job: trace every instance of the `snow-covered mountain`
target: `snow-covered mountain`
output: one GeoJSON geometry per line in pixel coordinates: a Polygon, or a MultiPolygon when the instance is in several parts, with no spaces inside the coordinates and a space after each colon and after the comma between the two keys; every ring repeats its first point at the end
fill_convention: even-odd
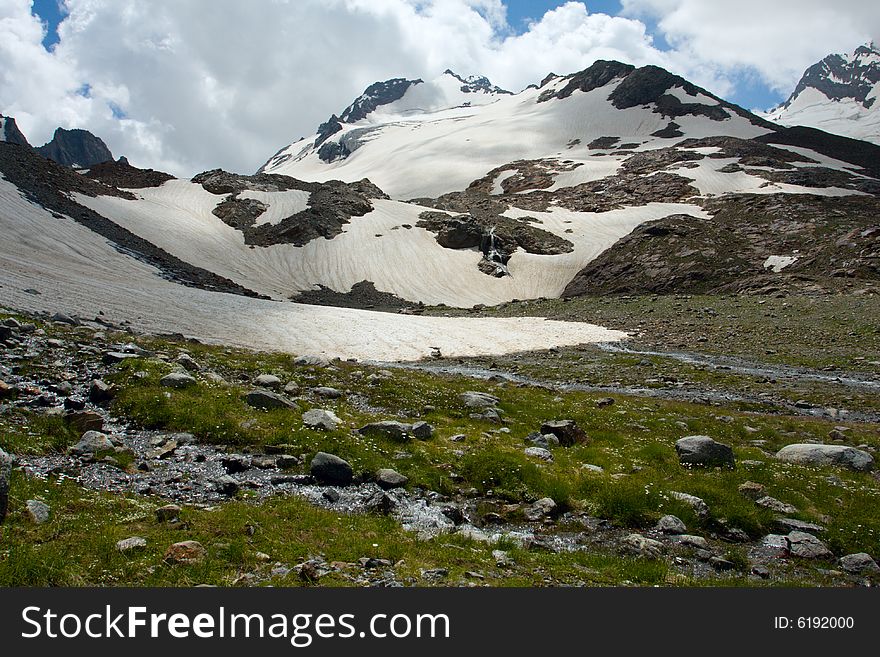
{"type": "Polygon", "coordinates": [[[831,54],[806,70],[791,96],[782,105],[766,114],[767,119],[788,126],[799,125],[813,127],[829,132],[880,144],[880,83],[880,49],[872,43],[858,47],[852,54],[831,54]]]}
{"type": "Polygon", "coordinates": [[[347,309],[317,310],[298,302],[418,312],[418,303],[466,307],[524,299],[622,291],[658,292],[740,291],[791,286],[820,289],[879,279],[880,147],[808,128],[784,128],[762,119],[662,69],[601,61],[573,75],[554,76],[513,95],[478,77],[464,79],[448,71],[431,82],[398,78],[375,84],[309,138],[282,149],[253,177],[213,170],[183,181],[113,161],[81,173],[45,160],[23,145],[0,144],[0,228],[15,239],[0,242],[0,289],[16,308],[52,307],[70,313],[109,311],[128,320],[224,342],[355,357],[418,357],[438,346],[444,354],[489,353],[618,338],[595,327],[529,321],[502,323],[387,316],[347,309]]]}

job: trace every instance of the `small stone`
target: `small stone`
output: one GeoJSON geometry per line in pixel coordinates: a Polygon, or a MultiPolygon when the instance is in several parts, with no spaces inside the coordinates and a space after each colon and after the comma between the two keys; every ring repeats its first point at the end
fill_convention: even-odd
{"type": "Polygon", "coordinates": [[[797,513],[797,508],[789,504],[785,503],[770,496],[765,496],[755,501],[757,505],[778,513],[788,514],[797,513]]]}
{"type": "Polygon", "coordinates": [[[141,355],[133,353],[118,352],[114,351],[104,352],[102,358],[102,362],[106,365],[114,365],[128,360],[140,358],[141,355]]]}
{"type": "Polygon", "coordinates": [[[176,389],[185,389],[195,386],[197,383],[196,379],[190,375],[179,372],[173,372],[160,379],[160,385],[176,389]]]}
{"type": "Polygon", "coordinates": [[[295,467],[301,464],[302,460],[298,457],[293,455],[282,454],[277,457],[275,462],[278,468],[283,469],[287,469],[295,467]]]}
{"type": "Polygon", "coordinates": [[[119,552],[126,553],[146,548],[147,546],[147,542],[144,538],[135,536],[120,540],[116,544],[116,548],[119,552]]]}
{"type": "Polygon", "coordinates": [[[342,397],[343,395],[342,391],[331,387],[321,386],[312,389],[312,393],[320,397],[327,399],[337,399],[342,397]]]}
{"type": "Polygon", "coordinates": [[[524,514],[526,519],[532,521],[538,521],[554,514],[557,510],[557,506],[554,500],[548,497],[540,499],[525,509],[524,514]]]}
{"type": "Polygon", "coordinates": [[[343,421],[331,411],[324,409],[312,409],[303,413],[302,418],[304,426],[313,429],[328,431],[335,431],[343,421]]]}
{"type": "Polygon", "coordinates": [[[873,575],[880,574],[880,567],[872,557],[866,553],[854,553],[842,557],[839,562],[842,569],[847,573],[861,575],[873,575]]]}
{"type": "Polygon", "coordinates": [[[722,571],[732,570],[736,567],[734,563],[728,560],[718,556],[712,556],[709,560],[710,565],[717,570],[722,571]]]}
{"type": "Polygon", "coordinates": [[[524,449],[524,452],[527,456],[537,458],[549,462],[553,462],[553,454],[548,450],[544,448],[538,447],[529,447],[524,449]]]}
{"type": "Polygon", "coordinates": [[[627,553],[641,557],[654,559],[658,558],[662,555],[664,548],[662,542],[647,538],[638,533],[634,533],[627,536],[622,543],[622,550],[627,553]]]}
{"type": "Polygon", "coordinates": [[[89,400],[94,404],[101,404],[112,400],[116,394],[116,389],[99,379],[96,379],[91,381],[89,388],[89,400]]]}
{"type": "Polygon", "coordinates": [[[698,497],[682,492],[674,491],[670,493],[674,498],[687,503],[702,520],[709,516],[709,508],[705,501],[698,497]]]}
{"type": "Polygon", "coordinates": [[[252,390],[245,395],[245,402],[251,407],[263,410],[284,409],[297,410],[296,404],[281,395],[263,390],[252,390]]]}
{"type": "Polygon", "coordinates": [[[182,353],[177,357],[176,362],[189,372],[199,372],[202,368],[200,364],[196,361],[188,354],[182,353]]]}
{"type": "Polygon", "coordinates": [[[500,399],[487,393],[471,391],[459,394],[459,400],[466,406],[470,408],[478,408],[478,409],[495,407],[500,401],[500,399]]]}
{"type": "Polygon", "coordinates": [[[551,434],[557,437],[561,445],[567,447],[579,444],[587,444],[589,439],[585,432],[572,420],[556,420],[543,423],[540,431],[542,435],[551,434]]]}
{"type": "Polygon", "coordinates": [[[92,411],[72,411],[64,414],[64,420],[75,430],[80,432],[95,431],[101,431],[104,425],[104,418],[99,413],[92,411]]]}
{"type": "Polygon", "coordinates": [[[708,436],[688,436],[676,441],[675,448],[681,464],[691,466],[720,467],[735,468],[735,461],[733,451],[730,446],[717,442],[708,436]]]}
{"type": "Polygon", "coordinates": [[[774,527],[784,532],[799,531],[816,534],[826,531],[825,527],[815,524],[791,518],[782,517],[774,519],[774,527]]]}
{"type": "Polygon", "coordinates": [[[364,507],[369,511],[386,515],[390,514],[397,507],[397,501],[384,491],[377,491],[365,500],[364,507]]]}
{"type": "Polygon", "coordinates": [[[765,496],[765,487],[759,483],[748,481],[738,486],[739,493],[746,497],[755,501],[765,496]]]}
{"type": "Polygon", "coordinates": [[[228,475],[238,474],[247,471],[250,467],[250,461],[245,457],[238,455],[225,455],[220,458],[220,463],[228,475]]]}
{"type": "Polygon", "coordinates": [[[310,474],[317,481],[323,484],[345,486],[350,484],[353,479],[353,471],[351,465],[346,461],[337,456],[323,452],[317,452],[310,463],[310,474]]]}
{"type": "Polygon", "coordinates": [[[298,393],[301,387],[295,381],[291,381],[286,384],[283,389],[286,394],[290,395],[294,395],[298,393]]]}
{"type": "Polygon", "coordinates": [[[598,474],[604,473],[604,469],[600,466],[593,464],[587,464],[585,463],[580,466],[581,469],[598,474]]]}
{"type": "Polygon", "coordinates": [[[167,550],[163,558],[164,561],[170,564],[182,564],[195,563],[203,560],[207,553],[204,547],[198,541],[190,540],[172,544],[167,550]]]}
{"type": "Polygon", "coordinates": [[[26,508],[28,516],[33,523],[39,525],[45,524],[49,519],[51,508],[45,503],[39,500],[35,500],[31,499],[26,501],[26,508]]]}
{"type": "Polygon", "coordinates": [[[709,546],[708,541],[704,538],[700,536],[685,534],[672,536],[672,540],[677,544],[701,550],[708,550],[709,546]]]}
{"type": "Polygon", "coordinates": [[[282,380],[277,376],[269,374],[259,374],[253,381],[253,385],[270,388],[280,388],[282,384],[282,380]]]}
{"type": "Polygon", "coordinates": [[[101,452],[114,450],[114,446],[111,440],[106,434],[95,431],[87,431],[82,436],[79,442],[69,448],[68,453],[75,455],[95,454],[101,452]]]}
{"type": "Polygon", "coordinates": [[[794,531],[789,533],[786,537],[789,552],[794,556],[805,558],[827,558],[833,556],[831,552],[824,543],[813,535],[803,532],[794,531]]]}
{"type": "Polygon", "coordinates": [[[608,397],[604,397],[606,398],[601,398],[596,401],[596,406],[599,408],[610,407],[615,403],[615,399],[608,397]]]}
{"type": "Polygon", "coordinates": [[[398,442],[407,442],[410,438],[411,426],[397,421],[381,421],[368,424],[357,430],[362,435],[376,435],[385,437],[398,442]]]}
{"type": "Polygon", "coordinates": [[[422,440],[427,440],[432,438],[434,434],[434,427],[425,421],[418,421],[411,426],[410,433],[416,438],[422,440]]]}
{"type": "Polygon", "coordinates": [[[760,565],[755,565],[751,567],[751,574],[752,574],[762,579],[769,579],[771,575],[769,569],[764,566],[760,565]]]}
{"type": "Polygon", "coordinates": [[[404,487],[408,481],[407,477],[390,468],[384,468],[376,471],[376,483],[385,490],[404,487]]]}
{"type": "Polygon", "coordinates": [[[656,529],[665,534],[673,534],[678,535],[685,534],[687,530],[686,526],[682,520],[673,515],[666,515],[661,518],[657,524],[656,529]]]}
{"type": "Polygon", "coordinates": [[[234,496],[239,490],[240,486],[237,480],[228,475],[223,475],[213,480],[215,490],[221,494],[230,497],[234,496]]]}
{"type": "Polygon", "coordinates": [[[515,562],[513,560],[506,551],[498,550],[492,550],[492,556],[496,563],[496,566],[500,568],[511,568],[515,566],[515,562]]]}
{"type": "Polygon", "coordinates": [[[182,510],[180,506],[172,504],[169,504],[155,509],[155,515],[158,522],[170,522],[179,520],[179,517],[182,510]]]}

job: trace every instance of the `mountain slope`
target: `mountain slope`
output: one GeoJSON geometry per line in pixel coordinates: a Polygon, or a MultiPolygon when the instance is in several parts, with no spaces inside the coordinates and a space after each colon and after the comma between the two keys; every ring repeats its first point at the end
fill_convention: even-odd
{"type": "Polygon", "coordinates": [[[30,146],[26,138],[19,129],[14,118],[0,115],[0,141],[26,146],[30,146]]]}
{"type": "Polygon", "coordinates": [[[801,125],[880,144],[880,105],[877,101],[880,94],[880,50],[873,43],[858,48],[851,54],[831,54],[806,70],[791,96],[782,105],[766,114],[767,119],[788,126],[801,125]]]}

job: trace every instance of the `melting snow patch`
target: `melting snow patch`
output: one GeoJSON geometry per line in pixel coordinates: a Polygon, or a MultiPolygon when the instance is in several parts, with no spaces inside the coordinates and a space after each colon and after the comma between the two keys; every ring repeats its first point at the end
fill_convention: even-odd
{"type": "Polygon", "coordinates": [[[766,269],[771,269],[777,273],[795,262],[799,258],[796,256],[785,256],[771,255],[764,261],[763,266],[766,269]]]}

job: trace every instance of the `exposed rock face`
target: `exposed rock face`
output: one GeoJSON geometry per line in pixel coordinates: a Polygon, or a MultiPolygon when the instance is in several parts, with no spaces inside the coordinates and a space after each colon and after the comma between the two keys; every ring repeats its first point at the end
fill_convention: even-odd
{"type": "Polygon", "coordinates": [[[353,183],[345,183],[335,180],[324,183],[308,183],[285,176],[263,173],[250,176],[234,174],[218,169],[199,174],[191,179],[210,193],[228,196],[212,212],[224,222],[243,233],[246,244],[265,247],[277,244],[290,244],[302,246],[319,237],[331,239],[342,232],[342,227],[354,217],[364,215],[373,210],[372,199],[388,199],[387,195],[366,179],[353,183]],[[297,190],[310,192],[308,208],[274,224],[267,223],[257,224],[257,220],[267,209],[267,205],[253,199],[242,198],[238,195],[247,190],[270,192],[297,190]]]}
{"type": "MultiPolygon", "coordinates": [[[[545,102],[554,98],[561,99],[567,98],[576,91],[588,92],[606,85],[615,80],[624,78],[635,70],[634,66],[614,61],[598,60],[586,69],[569,77],[568,83],[560,91],[548,90],[539,97],[538,102],[545,102]]],[[[545,79],[542,86],[551,80],[545,79]]]]}
{"type": "Polygon", "coordinates": [[[563,291],[563,296],[611,293],[731,292],[821,285],[834,289],[853,279],[880,279],[880,262],[876,256],[880,249],[880,199],[868,196],[851,196],[836,198],[798,194],[750,195],[735,194],[705,201],[702,206],[714,217],[711,221],[687,215],[674,215],[641,225],[581,270],[563,291]],[[787,255],[797,252],[797,258],[791,265],[776,273],[765,265],[770,255],[787,255]]]}
{"type": "Polygon", "coordinates": [[[805,465],[824,466],[831,465],[843,467],[856,471],[867,472],[874,470],[874,459],[868,452],[844,445],[794,444],[784,447],[776,454],[776,458],[783,461],[805,465]]]}
{"type": "Polygon", "coordinates": [[[99,163],[114,160],[112,153],[103,141],[88,131],[79,129],[67,130],[59,127],[55,132],[52,140],[43,146],[36,148],[37,152],[43,156],[65,166],[87,168],[99,163]]]}
{"type": "Polygon", "coordinates": [[[0,141],[16,144],[29,147],[30,145],[25,137],[18,127],[14,118],[0,115],[0,141]]]}
{"type": "Polygon", "coordinates": [[[421,79],[409,80],[402,78],[395,78],[372,84],[347,108],[342,113],[340,118],[343,122],[354,123],[364,118],[380,106],[391,103],[401,98],[411,86],[424,83],[421,79]]]}
{"type": "Polygon", "coordinates": [[[169,174],[151,169],[140,169],[130,165],[124,157],[114,161],[107,161],[91,166],[85,175],[90,178],[98,180],[110,186],[122,189],[129,189],[157,187],[175,178],[169,174]]]}
{"type": "Polygon", "coordinates": [[[513,95],[512,92],[503,89],[491,83],[488,78],[481,76],[470,76],[466,78],[460,76],[448,68],[443,73],[454,78],[462,83],[460,89],[464,93],[476,93],[480,92],[497,95],[513,95]]]}
{"type": "Polygon", "coordinates": [[[807,69],[791,95],[781,107],[783,109],[788,108],[797,97],[808,88],[814,88],[832,100],[839,100],[850,98],[860,103],[867,108],[873,107],[876,97],[868,97],[880,80],[880,66],[872,55],[880,54],[876,48],[865,45],[857,48],[852,57],[846,57],[840,54],[832,54],[807,69]]]}

